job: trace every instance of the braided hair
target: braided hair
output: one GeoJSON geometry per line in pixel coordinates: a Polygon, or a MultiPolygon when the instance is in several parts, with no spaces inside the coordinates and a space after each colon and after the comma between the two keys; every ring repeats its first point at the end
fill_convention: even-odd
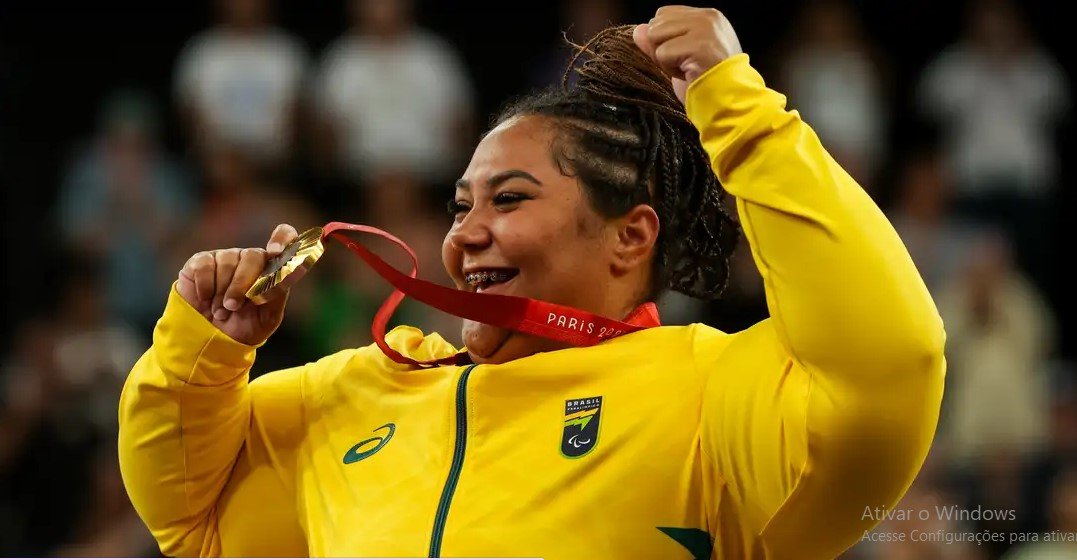
{"type": "Polygon", "coordinates": [[[561,172],[578,178],[593,208],[607,219],[621,216],[637,205],[646,204],[653,206],[662,225],[657,239],[649,300],[669,289],[697,298],[714,299],[721,295],[730,277],[730,259],[740,234],[735,221],[723,203],[724,190],[711,168],[710,161],[670,82],[657,65],[636,46],[632,38],[633,26],[608,27],[582,46],[571,43],[575,51],[565,71],[560,87],[529,95],[508,105],[495,119],[494,126],[516,116],[533,115],[551,117],[559,133],[552,152],[561,172]],[[574,73],[577,83],[569,86],[574,73]]]}

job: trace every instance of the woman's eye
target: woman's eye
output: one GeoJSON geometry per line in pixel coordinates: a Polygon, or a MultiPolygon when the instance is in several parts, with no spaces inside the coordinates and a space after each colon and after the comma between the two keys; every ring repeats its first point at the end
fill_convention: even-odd
{"type": "Polygon", "coordinates": [[[447,210],[450,216],[457,216],[470,210],[470,204],[465,201],[450,199],[447,205],[447,210]]]}
{"type": "Polygon", "coordinates": [[[518,203],[531,197],[518,193],[512,192],[503,192],[496,195],[493,200],[495,205],[505,205],[518,203]]]}

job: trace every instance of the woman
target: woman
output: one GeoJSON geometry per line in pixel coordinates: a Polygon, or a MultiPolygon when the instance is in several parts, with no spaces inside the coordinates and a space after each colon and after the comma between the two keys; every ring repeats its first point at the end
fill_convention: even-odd
{"type": "MultiPolygon", "coordinates": [[[[462,332],[472,365],[419,369],[392,362],[375,346],[345,351],[246,383],[254,353],[281,321],[284,297],[257,308],[241,299],[267,258],[296,235],[292,227],[278,227],[266,248],[197,253],[181,272],[149,350],[131,374],[121,404],[121,462],[132,499],[167,555],[501,556],[564,558],[832,558],[858,540],[907,489],[927,452],[936,422],[943,382],[943,331],[936,310],[897,236],[870,198],[829,158],[812,132],[750,66],[727,20],[715,10],[667,6],[646,25],[608,30],[592,41],[575,89],[528,98],[511,107],[479,144],[450,204],[455,220],[444,242],[444,264],[460,289],[528,296],[615,318],[632,317],[666,287],[708,298],[721,291],[735,234],[717,178],[737,200],[737,211],[766,284],[772,318],[732,336],[702,325],[648,328],[588,347],[574,348],[469,321],[462,332]]],[[[457,351],[439,337],[400,327],[387,337],[392,348],[419,361],[449,356],[457,351]]]]}

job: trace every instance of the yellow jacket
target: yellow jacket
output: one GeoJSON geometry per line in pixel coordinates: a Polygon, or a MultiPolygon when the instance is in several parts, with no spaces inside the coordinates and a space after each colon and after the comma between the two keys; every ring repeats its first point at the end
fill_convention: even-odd
{"type": "MultiPolygon", "coordinates": [[[[566,559],[832,558],[857,541],[875,522],[864,510],[893,507],[911,483],[931,444],[943,389],[943,328],[933,303],[897,235],[873,202],[824,150],[816,136],[750,66],[740,54],[707,71],[689,90],[687,108],[724,187],[737,197],[740,218],[765,283],[771,319],[731,335],[703,325],[658,327],[610,340],[596,346],[543,353],[498,365],[414,369],[391,362],[374,346],[341,351],[311,364],[266,375],[247,384],[255,348],[232,341],[172,292],[152,344],[126,382],[120,405],[120,458],[125,483],[139,513],[168,555],[506,556],[566,559]]],[[[440,337],[402,326],[390,333],[389,343],[406,354],[424,359],[456,352],[440,337]]]]}

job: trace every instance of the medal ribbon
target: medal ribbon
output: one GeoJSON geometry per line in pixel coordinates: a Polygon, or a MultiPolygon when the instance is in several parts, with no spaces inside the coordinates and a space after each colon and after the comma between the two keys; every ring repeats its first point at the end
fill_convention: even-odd
{"type": "Polygon", "coordinates": [[[441,360],[420,361],[409,358],[389,347],[384,338],[388,321],[406,295],[433,307],[456,316],[522,333],[563,342],[576,346],[589,346],[617,336],[660,325],[657,307],[652,301],[637,307],[623,322],[570,307],[524,297],[477,293],[446,287],[417,278],[418,259],[413,250],[399,238],[374,227],[333,221],[323,227],[322,239],[335,238],[356,254],[395,288],[376,313],[372,326],[372,336],[382,352],[398,363],[423,366],[462,364],[471,362],[466,351],[441,360]],[[390,241],[406,251],[413,265],[409,274],[402,273],[365,247],[346,236],[347,231],[375,234],[390,241]]]}

